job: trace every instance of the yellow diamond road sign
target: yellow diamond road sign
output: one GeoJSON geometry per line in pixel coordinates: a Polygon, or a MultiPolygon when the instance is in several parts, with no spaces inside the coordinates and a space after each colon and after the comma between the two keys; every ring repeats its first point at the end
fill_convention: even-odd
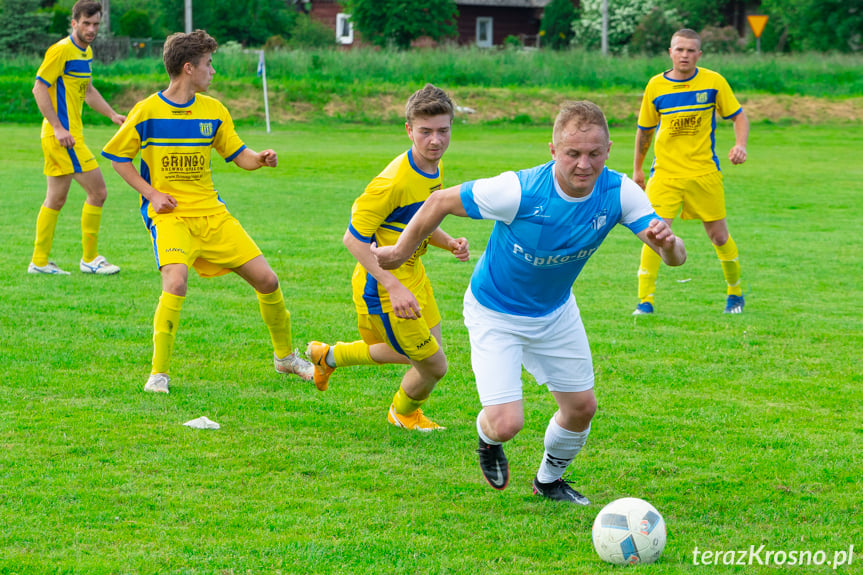
{"type": "Polygon", "coordinates": [[[751,27],[756,38],[760,38],[763,31],[768,20],[768,16],[764,15],[748,15],[747,19],[751,27]]]}

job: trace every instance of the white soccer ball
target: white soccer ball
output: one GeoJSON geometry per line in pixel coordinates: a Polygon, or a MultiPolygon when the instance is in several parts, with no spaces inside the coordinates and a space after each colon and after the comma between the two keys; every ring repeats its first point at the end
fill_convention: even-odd
{"type": "Polygon", "coordinates": [[[657,560],[663,551],[666,541],[666,529],[664,520],[657,510],[648,502],[637,498],[622,498],[609,503],[598,514],[592,527],[592,539],[595,550],[604,561],[619,565],[643,563],[651,563],[657,560]]]}

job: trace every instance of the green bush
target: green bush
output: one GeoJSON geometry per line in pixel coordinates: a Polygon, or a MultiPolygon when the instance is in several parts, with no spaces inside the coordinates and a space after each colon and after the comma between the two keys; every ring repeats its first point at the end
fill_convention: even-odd
{"type": "Polygon", "coordinates": [[[120,17],[119,21],[120,31],[121,35],[136,38],[148,38],[152,36],[152,28],[151,19],[147,12],[136,9],[132,9],[127,11],[120,17]]]}
{"type": "Polygon", "coordinates": [[[706,53],[736,53],[741,51],[746,43],[739,35],[737,31],[734,27],[728,26],[720,28],[709,26],[703,29],[700,33],[702,50],[706,53]]]}
{"type": "Polygon", "coordinates": [[[632,53],[651,54],[663,54],[668,49],[672,35],[679,29],[683,27],[679,20],[677,13],[673,10],[664,10],[656,6],[642,18],[634,32],[630,46],[632,53]]]}
{"type": "Polygon", "coordinates": [[[289,46],[293,48],[325,48],[335,46],[335,37],[333,32],[329,27],[305,14],[299,14],[290,35],[289,46]]]}
{"type": "Polygon", "coordinates": [[[576,20],[577,13],[571,0],[552,0],[546,7],[544,11],[540,30],[543,40],[543,46],[558,50],[568,47],[573,37],[572,23],[576,20]]]}

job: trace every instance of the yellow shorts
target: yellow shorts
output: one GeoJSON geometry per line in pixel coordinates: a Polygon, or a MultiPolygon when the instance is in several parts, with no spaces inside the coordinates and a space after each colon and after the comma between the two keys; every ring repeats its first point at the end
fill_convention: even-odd
{"type": "Polygon", "coordinates": [[[682,219],[692,219],[708,222],[719,220],[726,217],[724,194],[723,177],[719,171],[692,178],[666,178],[655,175],[650,178],[647,184],[646,193],[657,214],[661,217],[669,219],[676,217],[679,211],[682,219]]]}
{"type": "Polygon", "coordinates": [[[44,160],[44,174],[48,176],[60,176],[91,171],[99,167],[95,157],[85,144],[83,136],[76,136],[74,148],[66,148],[60,145],[54,136],[41,138],[44,160]]]}
{"type": "Polygon", "coordinates": [[[430,329],[439,324],[441,320],[440,313],[429,284],[425,298],[426,302],[421,309],[422,317],[417,320],[399,318],[391,312],[384,314],[358,314],[358,328],[363,341],[370,345],[381,343],[386,343],[396,351],[415,361],[421,361],[434,355],[440,348],[436,338],[431,333],[430,329]]]}
{"type": "Polygon", "coordinates": [[[226,211],[217,215],[196,217],[182,217],[169,214],[157,214],[150,223],[150,232],[158,268],[170,264],[182,264],[194,268],[201,277],[214,277],[223,275],[262,254],[262,252],[236,219],[226,211]]]}

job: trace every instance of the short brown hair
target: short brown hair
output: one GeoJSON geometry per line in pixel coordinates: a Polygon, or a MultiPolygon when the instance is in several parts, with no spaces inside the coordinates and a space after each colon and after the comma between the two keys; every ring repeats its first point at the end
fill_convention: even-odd
{"type": "Polygon", "coordinates": [[[417,117],[429,117],[447,114],[451,120],[454,116],[454,106],[451,100],[444,91],[436,87],[429,83],[424,87],[413,94],[408,100],[405,109],[405,115],[407,123],[413,125],[413,120],[417,117]]]}
{"type": "Polygon", "coordinates": [[[701,44],[701,40],[699,34],[693,30],[689,29],[683,28],[674,33],[671,38],[671,42],[673,45],[673,42],[676,37],[680,37],[688,39],[696,40],[700,50],[701,44]]]}
{"type": "Polygon", "coordinates": [[[555,120],[553,130],[553,143],[557,145],[561,137],[564,130],[570,125],[574,124],[574,129],[579,131],[587,130],[589,126],[598,126],[604,131],[606,138],[610,140],[610,136],[607,121],[602,111],[594,102],[586,101],[579,101],[567,102],[563,104],[555,120]]]}
{"type": "Polygon", "coordinates": [[[163,61],[168,75],[172,78],[178,77],[182,72],[184,64],[188,62],[196,67],[203,55],[214,53],[218,46],[217,41],[204,31],[199,29],[187,34],[178,32],[171,35],[166,39],[163,50],[163,61]]]}
{"type": "Polygon", "coordinates": [[[72,9],[72,15],[71,19],[77,21],[82,17],[91,17],[98,13],[102,14],[102,7],[100,3],[92,0],[80,0],[75,3],[72,9]]]}

